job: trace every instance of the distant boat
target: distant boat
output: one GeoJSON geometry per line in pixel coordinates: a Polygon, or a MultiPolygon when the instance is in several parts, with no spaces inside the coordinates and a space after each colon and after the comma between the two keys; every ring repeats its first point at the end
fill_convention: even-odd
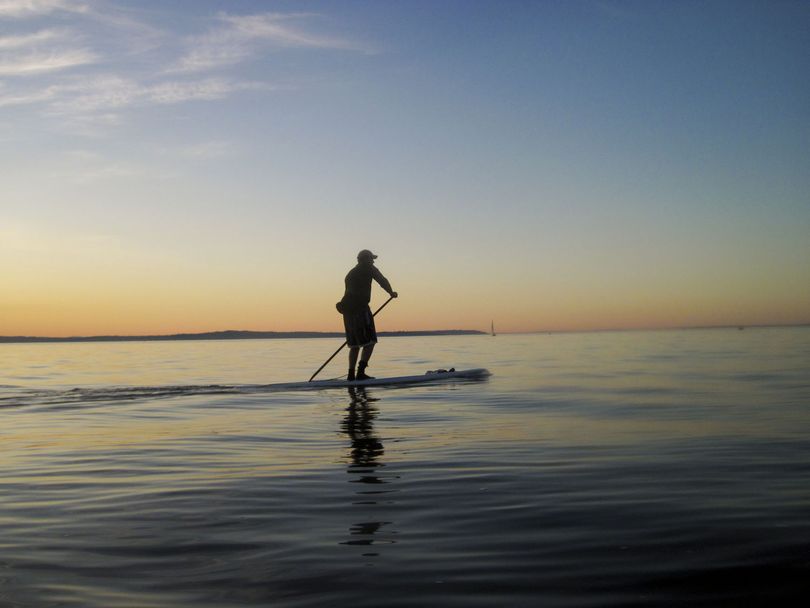
{"type": "Polygon", "coordinates": [[[492,336],[496,336],[496,334],[494,328],[494,321],[492,321],[491,324],[491,334],[492,336]]]}

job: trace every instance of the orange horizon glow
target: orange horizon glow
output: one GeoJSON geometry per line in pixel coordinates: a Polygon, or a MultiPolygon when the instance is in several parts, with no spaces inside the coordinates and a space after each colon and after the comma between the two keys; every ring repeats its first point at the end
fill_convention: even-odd
{"type": "MultiPolygon", "coordinates": [[[[167,335],[185,333],[204,333],[230,330],[280,332],[312,331],[321,332],[342,332],[342,318],[331,310],[334,298],[309,301],[293,308],[283,308],[270,302],[249,302],[237,314],[225,307],[218,308],[209,302],[197,308],[189,301],[159,301],[152,306],[109,298],[93,307],[84,302],[61,301],[15,309],[6,307],[0,326],[0,336],[51,337],[167,335]]],[[[543,311],[542,318],[535,318],[517,311],[510,317],[505,314],[481,315],[478,309],[456,312],[431,310],[428,306],[414,304],[401,297],[377,316],[378,331],[471,330],[489,332],[490,324],[494,320],[496,333],[584,332],[589,331],[659,329],[722,326],[804,325],[810,323],[810,317],[797,307],[776,312],[753,310],[706,311],[702,313],[655,310],[644,311],[615,309],[596,315],[587,310],[556,309],[548,305],[543,311]]],[[[385,300],[376,297],[371,304],[375,308],[385,300]]]]}
{"type": "MultiPolygon", "coordinates": [[[[5,274],[5,293],[0,305],[0,336],[64,337],[110,335],[160,335],[231,330],[264,331],[342,331],[342,320],[333,305],[342,295],[344,275],[352,265],[351,254],[323,262],[303,264],[291,271],[288,265],[262,264],[261,273],[245,270],[245,261],[235,257],[215,268],[181,260],[161,259],[153,252],[106,250],[94,246],[90,253],[75,250],[16,253],[19,264],[5,274]]],[[[729,279],[718,285],[698,270],[678,283],[678,289],[653,275],[630,281],[607,281],[587,271],[587,261],[569,264],[568,276],[543,267],[519,280],[498,275],[497,265],[478,264],[482,275],[493,278],[490,284],[453,271],[461,262],[424,271],[426,261],[413,266],[391,254],[379,266],[400,294],[376,319],[379,331],[466,329],[488,331],[493,320],[498,333],[616,330],[711,326],[804,324],[810,322],[810,276],[807,283],[786,280],[777,273],[767,277],[729,279]]],[[[371,305],[374,310],[388,297],[375,283],[371,305]]]]}
{"type": "MultiPolygon", "coordinates": [[[[333,305],[342,296],[344,275],[353,264],[353,250],[340,245],[341,255],[293,264],[268,260],[258,264],[248,264],[250,254],[234,247],[214,260],[124,244],[114,241],[66,238],[30,232],[19,234],[5,258],[11,261],[4,273],[5,292],[0,304],[0,336],[64,337],[110,335],[160,335],[231,330],[342,332],[342,320],[333,305]]],[[[635,262],[635,276],[622,278],[595,273],[588,258],[570,258],[564,268],[549,264],[526,266],[518,277],[503,273],[500,259],[471,260],[456,259],[437,265],[431,261],[430,251],[422,258],[381,245],[378,265],[401,295],[377,317],[379,331],[466,329],[488,331],[493,320],[498,333],[585,331],[715,326],[804,324],[810,322],[810,271],[803,267],[808,281],[798,281],[786,271],[765,273],[733,272],[717,283],[714,273],[696,266],[687,276],[681,268],[635,262]],[[477,270],[458,272],[470,263],[477,270]]],[[[371,306],[375,309],[388,297],[375,283],[371,306]]]]}

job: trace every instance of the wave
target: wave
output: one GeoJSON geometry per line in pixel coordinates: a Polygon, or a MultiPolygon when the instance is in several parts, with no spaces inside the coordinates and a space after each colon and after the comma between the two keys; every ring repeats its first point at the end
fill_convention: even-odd
{"type": "Polygon", "coordinates": [[[441,370],[420,376],[385,378],[370,381],[368,386],[347,386],[345,379],[336,378],[331,380],[269,384],[222,384],[102,387],[83,387],[67,389],[33,389],[21,387],[5,387],[0,393],[0,409],[4,408],[37,405],[41,406],[81,404],[170,398],[205,395],[243,395],[289,391],[316,390],[344,390],[395,388],[404,385],[453,382],[457,383],[474,382],[484,380],[491,374],[485,369],[462,370],[458,372],[450,371],[441,370]]]}
{"type": "Polygon", "coordinates": [[[228,385],[212,384],[208,385],[121,387],[78,388],[68,389],[28,389],[17,387],[3,387],[4,394],[0,394],[0,408],[41,405],[75,404],[93,402],[122,401],[179,397],[195,395],[238,394],[255,392],[262,387],[254,385],[228,385]]]}

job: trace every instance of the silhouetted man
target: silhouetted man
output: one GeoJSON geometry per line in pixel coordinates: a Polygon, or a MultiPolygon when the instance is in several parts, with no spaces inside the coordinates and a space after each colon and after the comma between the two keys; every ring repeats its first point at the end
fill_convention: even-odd
{"type": "Polygon", "coordinates": [[[369,305],[371,294],[371,283],[373,279],[394,298],[398,296],[397,292],[393,291],[389,282],[374,265],[374,261],[378,256],[367,250],[361,250],[357,256],[357,265],[349,271],[345,278],[345,294],[336,307],[343,315],[347,344],[349,348],[349,362],[348,381],[371,379],[365,372],[377,340],[375,324],[369,305]],[[357,364],[358,357],[361,348],[360,362],[357,364]],[[358,367],[355,375],[355,363],[358,367]]]}

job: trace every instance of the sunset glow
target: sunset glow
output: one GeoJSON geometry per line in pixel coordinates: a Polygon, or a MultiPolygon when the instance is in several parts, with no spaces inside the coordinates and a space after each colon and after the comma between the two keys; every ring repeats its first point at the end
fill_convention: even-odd
{"type": "Polygon", "coordinates": [[[487,329],[492,319],[500,332],[810,323],[810,84],[810,9],[808,3],[490,2],[139,2],[8,0],[0,2],[0,161],[4,169],[0,211],[0,336],[54,336],[196,332],[231,329],[277,331],[342,329],[334,307],[358,249],[378,252],[377,264],[401,296],[378,320],[379,330],[487,329]]]}

